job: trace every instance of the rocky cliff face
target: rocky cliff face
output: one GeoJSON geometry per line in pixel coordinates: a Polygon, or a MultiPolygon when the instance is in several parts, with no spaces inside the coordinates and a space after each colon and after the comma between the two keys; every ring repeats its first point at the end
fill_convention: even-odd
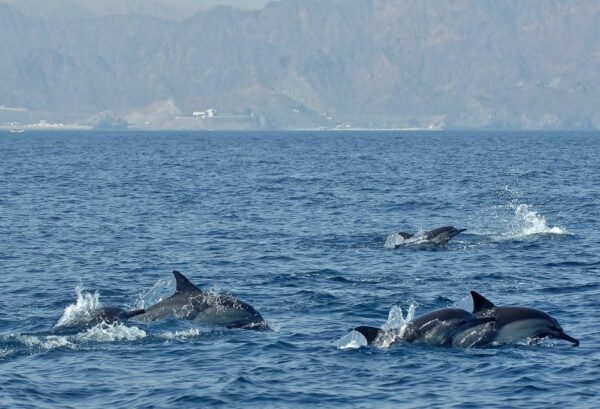
{"type": "Polygon", "coordinates": [[[492,0],[437,1],[433,0],[290,0],[272,3],[259,10],[239,10],[223,7],[202,11],[180,22],[141,15],[85,16],[64,20],[27,15],[15,7],[0,2],[0,104],[43,111],[76,112],[91,114],[108,110],[123,115],[144,110],[163,101],[171,101],[179,112],[186,114],[210,108],[231,115],[252,117],[252,125],[278,128],[326,126],[385,127],[546,128],[600,128],[600,3],[594,0],[492,0]]]}

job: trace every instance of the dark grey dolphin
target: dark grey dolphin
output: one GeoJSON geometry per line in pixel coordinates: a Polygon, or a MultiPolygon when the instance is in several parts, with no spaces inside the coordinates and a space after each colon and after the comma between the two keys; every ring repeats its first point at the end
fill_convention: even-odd
{"type": "Polygon", "coordinates": [[[578,340],[566,334],[556,319],[543,311],[531,308],[511,306],[497,306],[475,291],[471,291],[474,306],[473,314],[478,317],[491,317],[496,318],[494,322],[480,327],[476,327],[466,331],[456,337],[455,343],[464,346],[472,346],[485,345],[493,342],[501,344],[522,341],[528,339],[540,339],[545,337],[569,341],[575,346],[580,345],[578,340]]]}
{"type": "Polygon", "coordinates": [[[468,229],[458,229],[452,226],[444,226],[426,232],[415,234],[404,232],[400,232],[397,234],[403,238],[402,242],[395,244],[396,248],[404,245],[417,244],[431,244],[446,247],[450,239],[458,234],[467,230],[468,229]]]}
{"type": "Polygon", "coordinates": [[[171,318],[189,320],[200,323],[223,326],[229,328],[251,328],[262,329],[267,328],[267,324],[259,313],[250,305],[228,294],[221,293],[216,294],[202,290],[190,282],[184,275],[177,271],[173,271],[176,281],[176,290],[173,295],[147,308],[143,314],[137,316],[136,319],[144,321],[153,321],[171,318]]]}
{"type": "Polygon", "coordinates": [[[399,335],[399,339],[407,342],[416,343],[424,343],[433,345],[448,346],[453,345],[453,340],[455,335],[463,332],[470,328],[496,320],[492,317],[478,317],[462,309],[456,308],[444,308],[429,313],[416,318],[408,322],[404,331],[400,334],[390,334],[390,331],[397,332],[397,330],[387,330],[375,327],[363,326],[356,327],[354,330],[360,332],[367,340],[368,344],[377,344],[381,341],[399,335]]]}

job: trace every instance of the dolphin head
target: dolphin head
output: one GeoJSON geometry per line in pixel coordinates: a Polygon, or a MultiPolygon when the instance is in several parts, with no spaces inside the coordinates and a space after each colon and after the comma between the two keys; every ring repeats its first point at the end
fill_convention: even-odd
{"type": "Polygon", "coordinates": [[[230,308],[222,312],[222,316],[228,324],[224,325],[229,328],[263,329],[268,329],[268,325],[259,312],[255,310],[252,306],[244,302],[238,301],[236,307],[237,308],[230,308]]]}
{"type": "Polygon", "coordinates": [[[565,340],[571,342],[575,346],[579,346],[580,341],[572,337],[565,333],[563,329],[556,319],[544,313],[542,313],[548,317],[541,316],[536,322],[534,329],[535,334],[532,338],[545,338],[560,339],[565,340]]]}
{"type": "Polygon", "coordinates": [[[494,315],[497,319],[496,326],[497,335],[496,340],[501,343],[512,342],[524,339],[539,339],[544,338],[561,339],[569,341],[575,346],[580,345],[578,340],[566,334],[556,319],[544,312],[536,309],[521,307],[512,307],[496,307],[494,315]]]}
{"type": "Polygon", "coordinates": [[[449,233],[449,237],[451,238],[467,230],[466,228],[459,229],[452,227],[451,227],[452,229],[449,233]]]}

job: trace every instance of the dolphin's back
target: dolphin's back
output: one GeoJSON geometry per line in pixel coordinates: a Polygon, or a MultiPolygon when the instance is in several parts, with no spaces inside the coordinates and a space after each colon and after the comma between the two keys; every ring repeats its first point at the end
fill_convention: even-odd
{"type": "Polygon", "coordinates": [[[458,230],[452,226],[443,226],[426,232],[427,235],[431,237],[437,236],[443,233],[450,233],[455,230],[458,230]]]}
{"type": "Polygon", "coordinates": [[[502,327],[508,324],[516,321],[533,320],[537,319],[542,320],[546,320],[554,324],[558,325],[555,319],[548,314],[540,310],[525,307],[507,306],[495,307],[493,315],[496,319],[496,327],[502,327]]]}
{"type": "Polygon", "coordinates": [[[466,319],[472,316],[472,314],[462,309],[456,308],[446,308],[438,310],[423,315],[416,318],[411,322],[417,326],[421,326],[435,320],[442,321],[446,321],[460,319],[466,319]]]}

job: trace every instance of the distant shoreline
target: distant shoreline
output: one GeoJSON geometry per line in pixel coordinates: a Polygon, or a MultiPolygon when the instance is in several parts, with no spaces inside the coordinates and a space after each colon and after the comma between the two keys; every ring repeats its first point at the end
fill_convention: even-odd
{"type": "Polygon", "coordinates": [[[86,126],[41,127],[9,127],[1,125],[0,128],[0,133],[48,133],[60,131],[65,132],[74,132],[81,131],[97,133],[161,133],[170,132],[193,133],[225,133],[229,132],[238,133],[279,133],[284,132],[297,133],[301,132],[306,133],[321,133],[325,132],[340,133],[350,133],[367,132],[388,133],[392,132],[407,133],[450,133],[454,132],[477,133],[538,133],[542,132],[547,133],[573,132],[596,133],[600,133],[600,129],[579,129],[575,128],[569,129],[492,129],[461,128],[441,129],[411,128],[399,128],[395,129],[387,128],[366,128],[328,129],[305,128],[289,129],[282,128],[280,129],[153,129],[135,128],[113,129],[103,129],[86,126]]]}

